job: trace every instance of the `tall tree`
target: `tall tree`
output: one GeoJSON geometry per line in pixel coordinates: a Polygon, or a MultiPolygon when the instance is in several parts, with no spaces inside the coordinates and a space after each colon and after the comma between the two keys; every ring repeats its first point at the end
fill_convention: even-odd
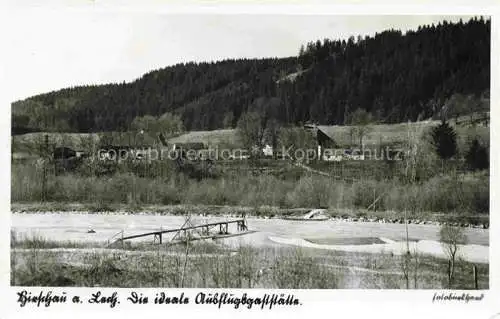
{"type": "Polygon", "coordinates": [[[155,135],[162,133],[167,136],[172,136],[177,135],[183,132],[184,128],[182,120],[180,116],[168,112],[163,114],[163,115],[156,119],[156,125],[153,126],[156,128],[155,135]]]}
{"type": "Polygon", "coordinates": [[[281,127],[281,125],[276,119],[272,118],[267,121],[266,126],[265,137],[270,144],[271,144],[273,151],[273,157],[276,158],[277,151],[278,147],[278,141],[280,133],[281,127]]]}
{"type": "Polygon", "coordinates": [[[448,160],[457,154],[457,150],[456,133],[453,128],[446,121],[442,121],[440,125],[432,129],[431,135],[432,139],[432,143],[438,156],[443,160],[448,160]]]}

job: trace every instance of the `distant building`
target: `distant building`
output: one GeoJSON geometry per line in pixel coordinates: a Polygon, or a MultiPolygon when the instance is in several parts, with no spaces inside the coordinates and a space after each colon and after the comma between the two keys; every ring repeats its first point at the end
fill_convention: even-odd
{"type": "Polygon", "coordinates": [[[172,144],[172,145],[173,150],[183,149],[184,150],[199,150],[206,149],[206,147],[204,143],[198,142],[194,142],[190,143],[176,143],[172,144]]]}
{"type": "Polygon", "coordinates": [[[273,148],[269,145],[266,144],[266,145],[262,150],[264,156],[273,156],[273,148]]]}
{"type": "Polygon", "coordinates": [[[305,129],[311,130],[315,130],[317,127],[317,125],[313,123],[305,123],[304,126],[305,129]]]}
{"type": "Polygon", "coordinates": [[[341,145],[349,144],[350,141],[346,141],[346,137],[344,133],[335,126],[316,126],[316,137],[318,145],[323,149],[328,148],[337,148],[341,145]]]}
{"type": "Polygon", "coordinates": [[[134,160],[140,160],[146,158],[146,156],[150,147],[148,146],[138,146],[132,147],[128,145],[104,145],[99,147],[98,153],[97,155],[99,160],[109,160],[114,161],[119,159],[123,160],[127,159],[134,160]]]}
{"type": "Polygon", "coordinates": [[[346,160],[365,160],[365,155],[358,149],[353,150],[349,149],[324,149],[322,153],[322,155],[321,159],[324,161],[334,161],[338,162],[346,160]]]}
{"type": "Polygon", "coordinates": [[[359,160],[364,160],[365,156],[359,151],[353,153],[351,149],[352,143],[352,137],[348,132],[344,126],[329,126],[310,124],[306,124],[303,128],[310,130],[315,137],[317,142],[318,148],[317,150],[318,158],[325,161],[359,160]]]}
{"type": "Polygon", "coordinates": [[[53,157],[55,160],[62,159],[67,159],[71,158],[76,157],[76,151],[68,147],[55,147],[53,153],[53,157]]]}
{"type": "Polygon", "coordinates": [[[83,151],[76,151],[76,157],[78,158],[82,158],[87,157],[87,153],[83,151]]]}
{"type": "Polygon", "coordinates": [[[68,147],[55,147],[53,153],[53,157],[55,168],[56,174],[70,170],[76,169],[80,164],[85,156],[85,153],[81,151],[76,151],[68,147]]]}
{"type": "Polygon", "coordinates": [[[330,161],[339,160],[331,156],[324,157],[323,155],[325,149],[331,149],[338,148],[338,144],[335,140],[334,135],[335,137],[335,132],[333,127],[327,126],[322,126],[314,124],[305,124],[304,128],[310,131],[315,137],[318,145],[317,152],[318,158],[324,160],[330,161]]]}

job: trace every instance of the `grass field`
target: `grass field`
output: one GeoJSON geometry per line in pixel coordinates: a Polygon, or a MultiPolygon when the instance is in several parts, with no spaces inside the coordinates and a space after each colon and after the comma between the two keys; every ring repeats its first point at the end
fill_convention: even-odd
{"type": "Polygon", "coordinates": [[[78,150],[83,149],[82,140],[90,138],[97,144],[99,141],[99,135],[92,133],[60,133],[38,132],[36,133],[30,133],[12,136],[12,147],[11,151],[14,157],[26,158],[30,155],[37,154],[40,147],[44,142],[44,136],[47,135],[50,144],[58,146],[66,146],[78,150]]]}
{"type": "MultiPolygon", "coordinates": [[[[65,146],[79,150],[85,147],[82,142],[90,138],[97,145],[102,138],[104,134],[110,135],[116,145],[133,145],[137,143],[141,146],[144,142],[148,145],[159,144],[159,140],[154,136],[147,135],[144,137],[136,132],[122,132],[100,133],[62,133],[39,132],[12,136],[13,146],[12,153],[32,153],[34,146],[39,145],[43,142],[44,135],[48,135],[49,143],[59,146],[65,146]]],[[[168,143],[188,143],[201,142],[208,146],[218,145],[231,146],[240,144],[235,129],[229,129],[227,130],[201,131],[196,131],[185,133],[169,139],[168,143]]]]}
{"type": "MultiPolygon", "coordinates": [[[[447,261],[423,255],[413,252],[407,268],[403,267],[404,261],[402,257],[389,254],[373,254],[327,251],[312,249],[282,247],[278,248],[255,248],[251,246],[242,246],[232,249],[204,242],[193,243],[182,246],[151,246],[148,250],[143,247],[139,250],[129,246],[122,249],[97,250],[85,248],[73,249],[77,244],[61,244],[61,248],[70,245],[69,249],[53,249],[55,244],[38,239],[27,242],[11,240],[11,284],[26,286],[141,287],[189,287],[224,288],[343,289],[347,288],[364,289],[406,289],[404,269],[408,269],[408,289],[441,289],[445,288],[464,289],[474,289],[471,263],[459,261],[454,282],[449,286],[447,279],[447,261]]],[[[478,271],[478,289],[489,289],[489,264],[476,264],[478,271]]]]}
{"type": "MultiPolygon", "coordinates": [[[[364,147],[375,148],[381,145],[403,146],[407,143],[409,133],[414,135],[417,138],[424,138],[433,127],[439,125],[440,121],[422,121],[422,122],[391,124],[372,125],[363,140],[364,147]]],[[[457,134],[457,143],[461,154],[465,151],[470,139],[477,137],[482,141],[484,145],[489,145],[489,127],[479,126],[472,127],[471,126],[454,126],[457,134]]],[[[335,139],[336,143],[344,147],[354,144],[357,146],[359,141],[351,138],[351,127],[347,126],[319,126],[321,130],[327,132],[327,134],[335,139]]]]}
{"type": "Polygon", "coordinates": [[[236,145],[240,144],[240,142],[235,129],[227,129],[223,130],[203,131],[195,131],[189,132],[173,138],[169,139],[169,143],[191,143],[200,142],[206,145],[236,145]]]}

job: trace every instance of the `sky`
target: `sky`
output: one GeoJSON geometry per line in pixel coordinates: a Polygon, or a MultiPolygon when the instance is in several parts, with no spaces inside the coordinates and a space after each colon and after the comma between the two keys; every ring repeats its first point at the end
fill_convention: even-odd
{"type": "Polygon", "coordinates": [[[370,35],[392,28],[403,30],[416,29],[420,25],[436,23],[445,19],[449,21],[468,20],[471,16],[379,16],[285,15],[221,15],[201,14],[177,15],[124,12],[51,12],[42,14],[34,11],[18,16],[10,22],[11,31],[7,46],[12,58],[5,66],[10,86],[8,96],[12,102],[34,95],[76,85],[130,82],[147,72],[182,62],[219,60],[229,58],[287,57],[297,55],[301,44],[325,38],[342,39],[359,35],[370,35]]]}

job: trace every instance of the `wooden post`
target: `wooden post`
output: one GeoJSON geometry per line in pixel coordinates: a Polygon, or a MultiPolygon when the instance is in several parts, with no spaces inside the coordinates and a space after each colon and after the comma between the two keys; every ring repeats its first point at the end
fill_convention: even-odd
{"type": "Polygon", "coordinates": [[[49,157],[48,154],[49,149],[48,144],[48,137],[47,133],[44,137],[44,147],[43,145],[44,151],[42,152],[43,156],[43,165],[42,194],[42,201],[45,202],[46,200],[46,194],[47,174],[47,162],[49,157]]]}
{"type": "Polygon", "coordinates": [[[447,288],[451,288],[451,280],[452,282],[451,273],[451,260],[449,260],[448,263],[448,285],[449,287],[447,288]]]}
{"type": "Polygon", "coordinates": [[[478,281],[477,270],[477,266],[475,265],[473,265],[473,271],[474,285],[474,289],[476,290],[480,289],[478,287],[478,281]]]}
{"type": "Polygon", "coordinates": [[[373,210],[376,211],[376,190],[374,187],[373,192],[373,198],[374,202],[372,203],[374,203],[373,210]]]}

